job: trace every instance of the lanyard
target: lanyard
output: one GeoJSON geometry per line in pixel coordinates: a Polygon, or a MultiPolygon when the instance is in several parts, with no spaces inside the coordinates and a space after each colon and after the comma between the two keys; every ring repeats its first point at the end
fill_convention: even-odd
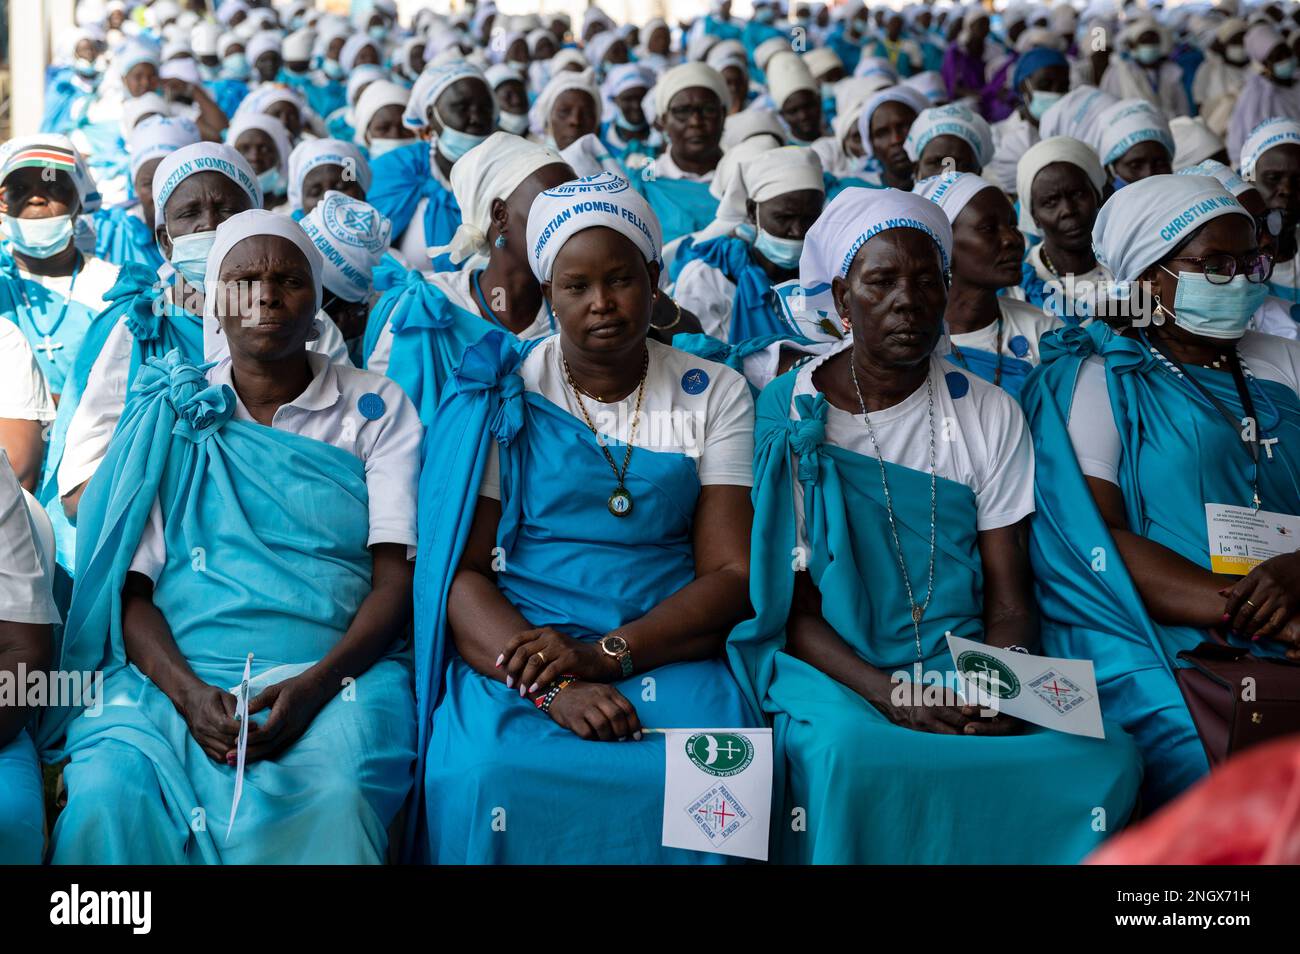
{"type": "Polygon", "coordinates": [[[1235,388],[1250,427],[1251,438],[1242,437],[1243,420],[1239,419],[1200,382],[1190,375],[1181,363],[1142,332],[1141,337],[1151,350],[1159,355],[1168,366],[1176,370],[1180,379],[1189,382],[1195,391],[1210,404],[1241,439],[1245,451],[1251,458],[1253,469],[1252,481],[1254,507],[1257,511],[1261,507],[1258,491],[1259,447],[1258,419],[1239,356],[1234,348],[1229,364],[1235,388]]]}
{"type": "Polygon", "coordinates": [[[77,262],[72,273],[67,295],[58,316],[48,330],[42,330],[36,321],[33,308],[27,293],[26,284],[27,279],[20,276],[20,285],[29,320],[40,337],[49,340],[60,327],[66,317],[82,262],[82,257],[78,256],[77,262]]]}

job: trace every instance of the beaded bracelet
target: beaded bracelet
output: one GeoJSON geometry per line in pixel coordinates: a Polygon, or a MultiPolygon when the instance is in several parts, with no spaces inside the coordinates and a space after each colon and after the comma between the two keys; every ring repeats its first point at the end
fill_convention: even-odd
{"type": "Polygon", "coordinates": [[[576,677],[565,675],[551,683],[544,695],[533,700],[535,705],[540,711],[548,713],[554,699],[560,691],[576,681],[576,677]]]}

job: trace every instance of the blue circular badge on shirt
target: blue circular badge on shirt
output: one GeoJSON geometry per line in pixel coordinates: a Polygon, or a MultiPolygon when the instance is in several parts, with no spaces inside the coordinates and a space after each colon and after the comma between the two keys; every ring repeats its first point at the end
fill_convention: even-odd
{"type": "Polygon", "coordinates": [[[386,405],[383,399],[378,393],[368,392],[360,397],[357,402],[357,408],[361,415],[368,420],[374,421],[382,417],[386,409],[386,405]]]}
{"type": "Polygon", "coordinates": [[[703,369],[696,368],[686,371],[681,380],[681,387],[688,394],[694,395],[702,393],[709,385],[709,377],[703,369]]]}
{"type": "Polygon", "coordinates": [[[965,396],[969,390],[969,381],[964,374],[959,371],[950,371],[945,374],[945,380],[950,394],[953,399],[959,399],[965,396]]]}
{"type": "Polygon", "coordinates": [[[1030,350],[1030,346],[1028,340],[1024,335],[1015,335],[1008,342],[1010,350],[1016,357],[1023,358],[1029,354],[1030,350]]]}

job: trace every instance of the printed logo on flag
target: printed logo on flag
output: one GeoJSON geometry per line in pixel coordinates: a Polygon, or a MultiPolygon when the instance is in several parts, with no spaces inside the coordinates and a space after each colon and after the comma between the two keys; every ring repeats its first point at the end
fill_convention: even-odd
{"type": "Polygon", "coordinates": [[[1013,670],[1002,661],[987,653],[971,650],[960,652],[956,661],[957,667],[962,676],[976,683],[981,690],[1000,699],[1012,699],[1019,695],[1021,687],[1020,681],[1013,670]]]}
{"type": "Polygon", "coordinates": [[[686,743],[686,753],[692,763],[710,775],[721,777],[733,776],[745,770],[754,759],[754,748],[752,743],[745,735],[725,733],[699,733],[689,737],[686,743]]]}
{"type": "Polygon", "coordinates": [[[1057,712],[1064,715],[1092,697],[1069,679],[1054,669],[1050,669],[1029,683],[1029,688],[1057,712]]]}
{"type": "Polygon", "coordinates": [[[752,817],[725,784],[718,783],[700,795],[685,808],[687,812],[700,830],[710,841],[713,846],[719,846],[751,821],[752,817]]]}

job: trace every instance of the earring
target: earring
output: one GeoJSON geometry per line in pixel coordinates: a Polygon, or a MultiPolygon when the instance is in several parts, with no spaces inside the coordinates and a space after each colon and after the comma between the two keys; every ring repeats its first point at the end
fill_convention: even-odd
{"type": "Polygon", "coordinates": [[[501,249],[506,246],[507,242],[504,232],[498,234],[493,243],[496,249],[501,249]]]}

